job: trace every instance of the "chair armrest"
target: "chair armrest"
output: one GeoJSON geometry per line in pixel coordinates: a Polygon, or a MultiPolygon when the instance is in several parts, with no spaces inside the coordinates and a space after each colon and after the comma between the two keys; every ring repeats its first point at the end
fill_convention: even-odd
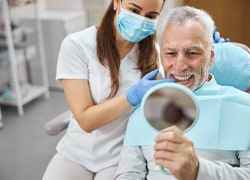
{"type": "Polygon", "coordinates": [[[64,130],[65,129],[66,129],[69,123],[71,115],[71,111],[69,110],[65,112],[64,112],[61,114],[57,116],[45,124],[45,130],[46,134],[51,135],[49,136],[54,136],[58,134],[64,130]]]}

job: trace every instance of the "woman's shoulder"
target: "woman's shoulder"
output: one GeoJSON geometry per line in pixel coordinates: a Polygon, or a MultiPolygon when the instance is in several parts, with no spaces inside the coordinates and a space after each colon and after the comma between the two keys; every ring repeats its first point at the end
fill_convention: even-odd
{"type": "Polygon", "coordinates": [[[95,26],[91,26],[83,30],[76,32],[73,33],[66,36],[63,41],[65,43],[69,42],[80,45],[94,45],[96,41],[96,33],[97,31],[95,26]]]}
{"type": "Polygon", "coordinates": [[[75,32],[66,36],[64,40],[65,41],[71,41],[83,43],[84,42],[88,43],[88,44],[94,41],[95,42],[96,37],[96,33],[97,31],[95,26],[91,26],[87,28],[80,31],[75,32]]]}

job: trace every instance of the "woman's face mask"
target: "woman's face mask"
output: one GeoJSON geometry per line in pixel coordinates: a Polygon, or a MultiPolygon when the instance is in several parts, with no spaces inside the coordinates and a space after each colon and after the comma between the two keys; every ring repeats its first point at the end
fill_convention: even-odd
{"type": "Polygon", "coordinates": [[[148,36],[154,34],[156,30],[157,22],[157,20],[150,19],[139,15],[124,9],[121,6],[121,1],[120,3],[120,8],[121,10],[116,21],[117,25],[118,25],[118,29],[122,37],[126,40],[132,42],[138,42],[142,40],[148,36]]]}

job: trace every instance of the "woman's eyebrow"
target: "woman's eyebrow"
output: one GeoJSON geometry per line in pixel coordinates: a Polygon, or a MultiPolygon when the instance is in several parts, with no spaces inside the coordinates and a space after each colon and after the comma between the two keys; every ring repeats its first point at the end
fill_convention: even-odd
{"type": "MultiPolygon", "coordinates": [[[[129,4],[134,6],[139,9],[142,10],[143,8],[139,6],[138,5],[133,3],[129,3],[129,4]]],[[[159,15],[159,12],[150,12],[147,14],[154,14],[159,15]]]]}
{"type": "Polygon", "coordinates": [[[141,10],[142,10],[142,7],[139,6],[133,3],[129,3],[129,4],[134,6],[141,10]]]}

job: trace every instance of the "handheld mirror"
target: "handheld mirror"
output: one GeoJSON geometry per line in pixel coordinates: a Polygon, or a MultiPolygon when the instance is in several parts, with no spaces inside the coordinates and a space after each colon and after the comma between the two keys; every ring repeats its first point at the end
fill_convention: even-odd
{"type": "MultiPolygon", "coordinates": [[[[192,91],[186,87],[182,85],[175,83],[166,83],[162,84],[159,84],[150,89],[145,95],[142,101],[142,107],[144,115],[147,121],[151,127],[158,131],[174,125],[180,128],[184,132],[186,132],[192,128],[196,122],[199,114],[198,110],[198,106],[196,100],[192,91]]],[[[169,171],[161,167],[162,171],[167,174],[171,174],[169,171]]]]}

